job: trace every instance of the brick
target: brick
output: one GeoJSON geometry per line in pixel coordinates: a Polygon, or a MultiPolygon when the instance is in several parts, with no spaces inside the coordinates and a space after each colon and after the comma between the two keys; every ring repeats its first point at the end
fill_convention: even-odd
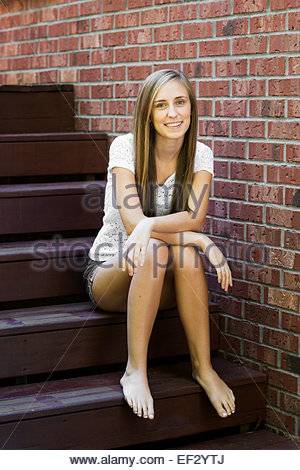
{"type": "Polygon", "coordinates": [[[85,2],[81,3],[80,8],[80,16],[87,15],[93,15],[99,13],[101,13],[101,2],[100,0],[96,0],[96,1],[85,2]]]}
{"type": "Polygon", "coordinates": [[[153,9],[146,11],[141,11],[141,25],[148,24],[165,23],[167,22],[167,18],[168,12],[167,8],[155,8],[157,9],[153,9]]]}
{"type": "Polygon", "coordinates": [[[214,164],[215,175],[218,177],[223,178],[227,178],[228,174],[228,166],[229,166],[228,162],[224,161],[215,161],[214,164]]]}
{"type": "Polygon", "coordinates": [[[90,127],[89,122],[90,124],[90,119],[88,118],[84,118],[75,116],[74,121],[74,130],[77,131],[81,131],[85,132],[90,131],[90,127]]]}
{"type": "Polygon", "coordinates": [[[27,57],[23,57],[25,58],[20,58],[16,59],[8,60],[1,61],[2,66],[1,64],[2,71],[4,67],[4,69],[8,69],[12,68],[14,70],[21,70],[28,69],[29,67],[29,58],[27,57]],[[12,64],[12,66],[9,65],[12,64]]]}
{"type": "Polygon", "coordinates": [[[18,73],[7,73],[9,74],[5,74],[4,79],[4,84],[7,85],[18,85],[21,81],[20,74],[18,73]]]}
{"type": "Polygon", "coordinates": [[[68,63],[68,55],[66,54],[55,54],[57,55],[53,55],[49,56],[49,66],[52,67],[67,67],[68,63]]]}
{"type": "Polygon", "coordinates": [[[96,115],[100,115],[101,111],[101,105],[99,101],[81,101],[80,104],[80,114],[83,115],[87,114],[96,115]]]}
{"type": "MultiPolygon", "coordinates": [[[[284,272],[284,287],[287,289],[298,291],[300,291],[300,274],[288,272],[284,272]]],[[[300,315],[299,317],[299,327],[300,325],[300,315]]]]}
{"type": "Polygon", "coordinates": [[[141,60],[153,61],[156,60],[166,60],[167,58],[167,46],[165,45],[160,45],[156,46],[149,46],[141,47],[141,60]]]}
{"type": "Polygon", "coordinates": [[[266,398],[269,403],[270,404],[274,406],[278,406],[279,400],[279,391],[276,390],[276,389],[269,386],[267,386],[266,393],[266,398]]]}
{"type": "Polygon", "coordinates": [[[114,15],[115,19],[115,28],[124,28],[135,27],[139,25],[139,13],[137,12],[129,12],[131,13],[121,14],[116,14],[114,15]]]}
{"type": "Polygon", "coordinates": [[[101,79],[101,69],[99,68],[86,68],[80,70],[80,81],[83,82],[99,82],[101,79]]]}
{"type": "Polygon", "coordinates": [[[37,84],[38,82],[38,73],[36,72],[25,72],[23,73],[22,74],[22,84],[37,84]]]}
{"type": "Polygon", "coordinates": [[[298,52],[300,48],[300,34],[282,34],[278,35],[270,36],[270,53],[285,52],[298,52]]]}
{"type": "Polygon", "coordinates": [[[56,83],[58,82],[57,75],[57,71],[55,70],[51,70],[49,71],[43,71],[39,73],[40,78],[39,79],[40,83],[56,83]]]}
{"type": "Polygon", "coordinates": [[[300,416],[300,400],[299,396],[294,396],[281,392],[280,395],[280,407],[284,410],[290,413],[292,413],[298,416],[300,416]]]}
{"type": "Polygon", "coordinates": [[[138,62],[139,60],[139,47],[133,47],[127,48],[129,47],[125,48],[121,48],[115,51],[115,60],[117,63],[126,62],[132,62],[130,61],[138,62]]]}
{"type": "Polygon", "coordinates": [[[300,145],[296,145],[290,144],[291,145],[286,145],[286,160],[289,161],[300,161],[300,145]]]}
{"type": "Polygon", "coordinates": [[[259,341],[259,326],[255,325],[251,322],[249,322],[246,320],[232,319],[234,318],[228,318],[228,332],[237,336],[243,337],[253,341],[259,341]]]}
{"type": "Polygon", "coordinates": [[[30,68],[46,68],[47,66],[47,56],[43,56],[37,55],[38,56],[30,57],[30,68]]]}
{"type": "Polygon", "coordinates": [[[63,36],[67,35],[67,23],[55,23],[57,24],[49,25],[48,34],[49,37],[54,37],[63,36]]]}
{"type": "Polygon", "coordinates": [[[124,132],[129,133],[127,132],[132,132],[132,119],[130,118],[117,118],[115,121],[115,128],[117,132],[124,132]]]}
{"type": "Polygon", "coordinates": [[[256,241],[250,244],[246,243],[240,243],[235,240],[233,241],[229,241],[228,248],[229,246],[229,256],[234,259],[243,260],[251,264],[255,263],[264,265],[266,264],[267,252],[266,247],[256,239],[256,241]]]}
{"type": "Polygon", "coordinates": [[[286,16],[285,12],[280,14],[266,15],[262,16],[258,16],[250,18],[250,34],[264,33],[280,31],[285,31],[286,16]]]}
{"type": "Polygon", "coordinates": [[[38,52],[38,43],[36,42],[27,42],[29,43],[24,43],[20,44],[20,55],[25,56],[23,55],[28,55],[37,54],[38,52]]]}
{"type": "Polygon", "coordinates": [[[275,330],[268,328],[264,328],[263,333],[263,341],[268,344],[274,347],[297,353],[298,349],[298,340],[297,336],[286,332],[275,330]]]}
{"type": "Polygon", "coordinates": [[[300,28],[300,15],[298,10],[297,12],[293,12],[289,13],[288,18],[289,29],[292,30],[299,30],[300,28]]]}
{"type": "Polygon", "coordinates": [[[122,67],[115,67],[103,68],[103,81],[125,81],[125,76],[126,70],[125,66],[120,66],[122,67]]]}
{"type": "Polygon", "coordinates": [[[255,304],[247,302],[245,305],[245,318],[251,321],[265,325],[269,325],[274,327],[278,327],[279,323],[279,313],[278,309],[271,308],[266,306],[255,304]]]}
{"type": "Polygon", "coordinates": [[[220,157],[226,157],[245,158],[245,144],[244,142],[221,141],[215,140],[214,147],[214,155],[220,157]]]}
{"type": "Polygon", "coordinates": [[[212,114],[212,101],[208,100],[198,100],[197,103],[198,115],[201,116],[211,116],[212,114]]]}
{"type": "Polygon", "coordinates": [[[246,36],[248,37],[236,38],[232,38],[232,54],[244,55],[245,54],[254,54],[258,53],[261,54],[267,52],[267,36],[258,36],[252,37],[246,36]]]}
{"type": "Polygon", "coordinates": [[[233,13],[246,13],[259,12],[267,10],[268,4],[268,0],[244,0],[242,3],[238,0],[234,0],[233,9],[233,13]]]}
{"type": "MultiPolygon", "coordinates": [[[[113,61],[113,50],[109,49],[107,50],[102,50],[92,51],[91,56],[91,63],[94,65],[106,63],[112,63],[113,61]]],[[[89,52],[88,52],[89,54],[91,53],[89,52]]]]}
{"type": "Polygon", "coordinates": [[[227,121],[215,120],[200,120],[199,123],[199,135],[202,136],[218,136],[229,137],[229,122],[227,121]]]}
{"type": "Polygon", "coordinates": [[[79,85],[75,84],[74,86],[74,90],[76,98],[89,98],[89,86],[87,85],[79,85]]]}
{"type": "Polygon", "coordinates": [[[10,42],[12,36],[12,41],[16,42],[19,41],[24,41],[29,40],[30,37],[29,32],[29,28],[24,28],[20,29],[16,29],[11,32],[6,32],[0,33],[0,43],[3,42],[10,42]],[[6,39],[7,35],[8,37],[7,41],[6,39]]]}
{"type": "Polygon", "coordinates": [[[124,83],[122,84],[116,84],[115,87],[115,98],[121,98],[136,97],[138,93],[139,89],[139,88],[138,84],[134,83],[124,83]]]}
{"type": "Polygon", "coordinates": [[[236,59],[232,60],[221,60],[223,61],[216,60],[216,77],[230,76],[239,75],[239,76],[243,75],[247,75],[247,60],[245,59],[236,59]]]}
{"type": "Polygon", "coordinates": [[[278,352],[274,349],[251,342],[247,341],[244,341],[244,355],[249,358],[261,361],[261,362],[275,366],[277,365],[278,356],[278,352]]]}
{"type": "Polygon", "coordinates": [[[223,100],[221,101],[216,101],[215,106],[215,116],[219,116],[224,117],[226,116],[231,117],[242,117],[246,116],[247,110],[247,102],[244,100],[223,100]]]}
{"type": "MultiPolygon", "coordinates": [[[[90,35],[82,37],[81,40],[81,49],[98,48],[101,46],[101,42],[100,35],[98,34],[93,34],[95,35],[90,35]]],[[[77,45],[73,47],[71,48],[73,49],[78,49],[78,45],[77,45]]],[[[74,38],[72,38],[70,39],[76,39],[74,38]]],[[[78,38],[76,38],[77,39],[78,42],[78,38]]]]}
{"type": "Polygon", "coordinates": [[[280,139],[299,140],[300,138],[300,126],[299,122],[269,122],[268,125],[268,136],[269,138],[280,139]]]}
{"type": "Polygon", "coordinates": [[[229,207],[229,217],[233,219],[236,219],[249,221],[254,222],[262,222],[263,213],[263,209],[261,206],[241,203],[230,202],[229,207]]]}
{"type": "Polygon", "coordinates": [[[46,25],[35,25],[31,27],[30,26],[28,33],[29,31],[29,39],[34,39],[47,38],[48,36],[48,26],[46,25]]]}
{"type": "Polygon", "coordinates": [[[170,6],[169,9],[169,21],[172,22],[178,21],[182,22],[187,20],[196,19],[197,17],[197,5],[193,4],[191,4],[187,6],[183,5],[177,6],[170,6]]]}
{"type": "Polygon", "coordinates": [[[138,66],[128,66],[127,68],[127,72],[128,80],[144,80],[147,76],[151,74],[152,70],[152,69],[151,65],[146,65],[140,66],[136,65],[138,66]]]}
{"type": "Polygon", "coordinates": [[[97,85],[95,86],[91,86],[91,97],[94,99],[108,98],[112,98],[113,94],[113,85],[97,85]]]}
{"type": "Polygon", "coordinates": [[[291,117],[300,117],[300,100],[288,100],[288,116],[291,117]]]}
{"type": "Polygon", "coordinates": [[[208,37],[212,37],[213,33],[212,26],[212,22],[207,22],[203,23],[197,23],[183,24],[183,38],[184,40],[189,39],[195,39],[208,37]]]}
{"type": "Polygon", "coordinates": [[[272,409],[267,406],[266,413],[266,421],[267,423],[276,427],[283,428],[287,434],[287,432],[295,435],[296,426],[295,417],[292,416],[284,413],[276,409],[272,409]]]}
{"type": "MultiPolygon", "coordinates": [[[[300,318],[299,314],[294,314],[286,312],[282,312],[282,328],[292,331],[296,333],[300,333],[300,318]]],[[[293,276],[297,276],[296,280],[298,277],[300,276],[294,273],[289,273],[285,272],[285,276],[287,274],[291,277],[287,278],[290,280],[293,276]]],[[[295,279],[290,282],[295,282],[295,279]]],[[[297,280],[296,281],[297,284],[297,280]]]]}
{"type": "Polygon", "coordinates": [[[297,207],[299,207],[300,206],[300,202],[299,198],[300,192],[297,187],[293,188],[285,188],[285,205],[291,205],[297,207]]]}
{"type": "Polygon", "coordinates": [[[114,11],[126,10],[126,0],[103,0],[103,13],[107,12],[114,11]]]}
{"type": "Polygon", "coordinates": [[[221,16],[225,16],[230,14],[230,0],[220,0],[218,1],[201,2],[200,5],[200,17],[201,19],[208,18],[212,18],[221,16]]]}
{"type": "Polygon", "coordinates": [[[170,44],[169,47],[169,58],[173,60],[173,59],[186,58],[193,58],[197,57],[197,44],[193,42],[192,43],[188,43],[170,44]]]}
{"type": "Polygon", "coordinates": [[[219,97],[220,96],[229,96],[229,81],[225,80],[221,80],[219,81],[215,80],[211,80],[209,81],[203,81],[199,82],[199,94],[202,98],[202,96],[207,96],[211,97],[215,96],[219,97]]]}
{"type": "Polygon", "coordinates": [[[297,393],[297,379],[298,378],[293,375],[279,370],[275,370],[271,368],[267,370],[268,377],[268,381],[270,384],[289,392],[298,394],[297,393]]]}
{"type": "Polygon", "coordinates": [[[248,189],[248,193],[249,201],[253,202],[257,202],[273,204],[283,204],[283,187],[267,186],[264,184],[249,184],[248,189]]]}
{"type": "Polygon", "coordinates": [[[271,247],[273,248],[268,248],[268,264],[283,267],[283,268],[294,269],[297,258],[296,257],[296,253],[292,251],[283,250],[275,248],[271,247]]]}
{"type": "Polygon", "coordinates": [[[32,24],[36,24],[38,21],[37,12],[25,12],[20,15],[20,25],[23,26],[32,24]]]}
{"type": "Polygon", "coordinates": [[[64,6],[59,9],[59,19],[62,20],[73,17],[75,17],[79,16],[79,4],[69,4],[66,6],[64,6]]]}
{"type": "Polygon", "coordinates": [[[233,81],[232,79],[232,95],[235,96],[265,96],[266,92],[265,80],[257,79],[259,80],[252,79],[248,80],[246,79],[242,79],[238,80],[234,79],[233,81]]]}
{"type": "Polygon", "coordinates": [[[114,115],[125,115],[126,113],[126,102],[121,100],[113,101],[109,100],[111,101],[104,101],[103,104],[103,114],[114,115]]]}
{"type": "Polygon", "coordinates": [[[300,296],[288,291],[283,291],[280,289],[274,289],[270,287],[265,288],[265,302],[269,304],[284,308],[284,309],[293,310],[299,313],[299,298],[300,296]]]}
{"type": "Polygon", "coordinates": [[[8,45],[4,45],[2,49],[2,57],[10,57],[19,55],[19,45],[17,44],[6,44],[8,45]]]}
{"type": "Polygon", "coordinates": [[[259,143],[249,142],[249,159],[264,160],[283,161],[283,151],[284,147],[283,144],[277,144],[263,143],[259,143]]]}
{"type": "Polygon", "coordinates": [[[40,53],[53,53],[58,51],[58,40],[49,40],[47,41],[41,41],[40,44],[40,53]]]}
{"type": "Polygon", "coordinates": [[[54,8],[51,8],[47,9],[41,9],[39,13],[41,14],[39,16],[40,22],[47,22],[56,21],[58,18],[58,10],[54,8]]]}
{"type": "Polygon", "coordinates": [[[192,62],[184,63],[183,66],[183,71],[189,78],[210,77],[212,76],[212,65],[211,61],[207,62],[208,61],[204,61],[200,62],[192,62]]]}
{"type": "MultiPolygon", "coordinates": [[[[123,31],[117,31],[119,32],[115,32],[103,33],[102,39],[103,43],[103,47],[108,47],[125,45],[126,35],[127,34],[123,31]]],[[[100,45],[100,36],[97,37],[98,41],[100,45]]],[[[98,47],[96,46],[91,46],[94,47],[98,47]]]]}
{"type": "Polygon", "coordinates": [[[170,26],[161,26],[157,28],[154,28],[154,41],[157,42],[173,41],[180,40],[181,38],[181,26],[179,25],[172,25],[170,26]]]}
{"type": "Polygon", "coordinates": [[[247,265],[246,268],[246,280],[266,284],[279,287],[280,285],[280,271],[278,270],[273,269],[269,267],[263,267],[251,265],[247,265]]]}
{"type": "Polygon", "coordinates": [[[71,66],[82,65],[89,65],[90,61],[90,53],[89,51],[85,51],[83,52],[79,52],[71,53],[70,56],[70,64],[71,66]]]}
{"type": "Polygon", "coordinates": [[[218,21],[216,23],[216,35],[219,36],[225,36],[242,35],[247,34],[248,29],[247,20],[246,18],[236,18],[234,19],[218,21]]]}
{"type": "Polygon", "coordinates": [[[145,28],[141,29],[138,29],[130,31],[128,31],[128,44],[139,44],[152,43],[152,28],[145,28]]]}
{"type": "Polygon", "coordinates": [[[199,42],[199,56],[212,56],[229,55],[229,40],[227,39],[223,39],[221,40],[204,40],[199,42]]]}
{"type": "Polygon", "coordinates": [[[279,246],[281,242],[281,230],[279,229],[264,227],[256,225],[247,224],[247,233],[246,237],[247,241],[251,241],[255,243],[259,239],[260,243],[277,246],[279,246]]]}
{"type": "Polygon", "coordinates": [[[265,75],[285,75],[285,57],[272,57],[270,58],[260,58],[250,59],[250,75],[256,75],[254,76],[265,75]]]}
{"type": "MultiPolygon", "coordinates": [[[[128,8],[141,8],[141,0],[128,0],[128,8]]],[[[148,6],[152,6],[153,0],[143,0],[142,2],[142,6],[144,7],[148,6]]]]}
{"type": "Polygon", "coordinates": [[[293,166],[282,165],[280,166],[274,165],[270,165],[267,169],[267,178],[268,182],[274,183],[285,184],[299,184],[300,168],[293,166]]]}
{"type": "Polygon", "coordinates": [[[288,9],[300,7],[299,6],[298,0],[271,0],[271,2],[270,6],[271,10],[284,10],[288,9]]]}
{"type": "Polygon", "coordinates": [[[273,207],[266,207],[266,219],[267,223],[274,225],[278,225],[283,226],[287,228],[291,228],[300,230],[300,212],[294,211],[292,210],[273,207]]]}
{"type": "MultiPolygon", "coordinates": [[[[227,313],[236,317],[240,317],[241,319],[242,311],[242,304],[241,300],[232,298],[230,299],[222,295],[218,295],[214,293],[213,292],[211,298],[212,302],[216,303],[220,306],[221,310],[225,314],[227,313]]],[[[214,242],[219,245],[215,237],[212,237],[214,242]]]]}
{"type": "Polygon", "coordinates": [[[80,20],[71,22],[68,23],[69,27],[69,35],[76,34],[89,33],[90,31],[90,25],[89,20],[80,20]]]}
{"type": "Polygon", "coordinates": [[[250,100],[250,116],[263,117],[275,117],[279,118],[285,116],[285,101],[283,100],[268,99],[258,100],[250,100]]]}
{"type": "Polygon", "coordinates": [[[222,333],[220,337],[220,349],[222,349],[226,351],[230,351],[232,353],[240,355],[241,353],[241,347],[242,343],[241,339],[230,336],[232,335],[222,333]]]}
{"type": "Polygon", "coordinates": [[[113,29],[113,20],[114,16],[113,15],[111,16],[99,16],[95,18],[92,18],[91,23],[91,31],[96,31],[100,30],[113,29]]]}
{"type": "MultiPolygon", "coordinates": [[[[12,16],[4,17],[2,19],[2,26],[3,30],[10,29],[16,27],[20,25],[20,16],[18,15],[10,15],[12,16]]],[[[0,7],[1,9],[1,5],[0,3],[0,7]]]]}
{"type": "Polygon", "coordinates": [[[216,235],[224,236],[224,233],[228,238],[232,238],[243,239],[244,228],[244,224],[242,223],[233,222],[226,220],[217,219],[213,220],[213,227],[212,232],[216,235]]]}
{"type": "Polygon", "coordinates": [[[289,73],[290,75],[295,74],[299,74],[300,72],[300,57],[292,57],[288,59],[289,67],[289,73]]]}
{"type": "Polygon", "coordinates": [[[235,179],[239,179],[251,181],[251,180],[258,181],[262,181],[263,179],[264,170],[263,165],[255,164],[250,164],[242,162],[233,162],[232,161],[230,170],[231,178],[235,179]]]}
{"type": "Polygon", "coordinates": [[[214,184],[214,196],[217,197],[222,197],[230,199],[237,199],[244,200],[245,198],[246,185],[244,183],[240,183],[225,181],[215,181],[214,184]]]}
{"type": "Polygon", "coordinates": [[[299,355],[294,355],[290,353],[285,352],[281,352],[281,362],[280,367],[285,370],[295,373],[299,375],[300,371],[300,359],[299,355]]]}
{"type": "Polygon", "coordinates": [[[77,69],[65,69],[67,70],[62,70],[58,73],[60,73],[60,82],[64,83],[68,82],[69,83],[73,83],[78,81],[78,73],[77,69]]]}
{"type": "Polygon", "coordinates": [[[284,78],[279,79],[273,79],[269,80],[269,94],[272,95],[299,95],[300,93],[300,83],[299,79],[289,78],[284,78]]]}
{"type": "Polygon", "coordinates": [[[265,131],[265,122],[261,121],[255,121],[257,122],[249,121],[233,121],[232,124],[232,136],[237,137],[257,138],[261,138],[264,137],[265,131]]]}
{"type": "Polygon", "coordinates": [[[106,118],[103,117],[99,118],[95,118],[91,119],[91,130],[94,131],[112,131],[113,121],[113,119],[111,118],[106,118]]]}
{"type": "Polygon", "coordinates": [[[210,199],[208,211],[209,215],[219,217],[226,218],[228,217],[227,210],[227,206],[226,202],[222,202],[224,201],[210,199]]]}

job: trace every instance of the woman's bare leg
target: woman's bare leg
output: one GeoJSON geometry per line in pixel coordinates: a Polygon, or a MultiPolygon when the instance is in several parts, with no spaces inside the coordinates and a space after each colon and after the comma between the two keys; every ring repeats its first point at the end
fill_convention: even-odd
{"type": "Polygon", "coordinates": [[[208,293],[206,277],[202,261],[196,250],[192,247],[188,247],[172,246],[174,261],[173,270],[178,310],[184,328],[188,343],[192,361],[193,377],[203,388],[220,417],[226,417],[235,411],[235,399],[232,391],[212,368],[210,356],[210,337],[209,322],[208,293]]]}
{"type": "Polygon", "coordinates": [[[92,290],[94,298],[103,309],[111,311],[128,311],[127,327],[128,343],[128,363],[124,374],[120,382],[123,388],[124,398],[138,415],[150,418],[154,417],[153,401],[148,384],[147,375],[147,356],[149,340],[158,309],[169,308],[175,305],[173,275],[165,276],[168,259],[168,246],[159,240],[150,239],[144,265],[138,268],[137,272],[131,278],[127,271],[123,272],[117,256],[113,257],[101,266],[94,279],[92,290]],[[156,250],[155,257],[152,253],[156,250]]]}

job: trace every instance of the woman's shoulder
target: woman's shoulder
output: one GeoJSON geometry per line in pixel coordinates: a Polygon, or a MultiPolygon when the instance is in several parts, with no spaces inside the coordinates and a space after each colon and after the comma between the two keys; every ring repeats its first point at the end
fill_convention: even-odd
{"type": "Polygon", "coordinates": [[[126,133],[128,134],[123,134],[116,137],[113,141],[111,145],[111,147],[132,147],[133,145],[133,134],[131,133],[126,133]]]}
{"type": "Polygon", "coordinates": [[[196,153],[199,154],[203,153],[205,154],[212,155],[212,149],[207,145],[202,142],[201,142],[197,140],[196,143],[196,153]]]}

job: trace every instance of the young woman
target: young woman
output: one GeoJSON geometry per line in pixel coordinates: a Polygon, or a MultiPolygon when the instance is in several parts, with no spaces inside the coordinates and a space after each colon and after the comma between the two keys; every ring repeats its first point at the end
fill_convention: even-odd
{"type": "Polygon", "coordinates": [[[136,415],[154,419],[154,405],[147,377],[147,355],[149,339],[158,310],[171,308],[176,305],[187,337],[192,363],[193,378],[202,386],[220,417],[226,417],[235,412],[235,399],[232,391],[211,367],[210,354],[208,292],[204,267],[198,250],[202,249],[216,269],[219,281],[225,291],[232,285],[231,273],[223,254],[211,240],[201,232],[207,213],[211,180],[213,173],[213,158],[211,148],[197,141],[198,120],[196,98],[191,84],[182,72],[168,69],[154,72],[144,81],[137,99],[134,117],[134,132],[116,138],[110,148],[107,184],[106,188],[103,224],[89,252],[90,261],[84,273],[86,288],[95,306],[110,311],[127,312],[128,363],[121,382],[125,399],[136,415]]]}

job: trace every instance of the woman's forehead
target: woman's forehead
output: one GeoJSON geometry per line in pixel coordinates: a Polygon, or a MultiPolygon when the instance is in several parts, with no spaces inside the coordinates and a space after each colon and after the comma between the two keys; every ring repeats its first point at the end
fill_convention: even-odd
{"type": "Polygon", "coordinates": [[[156,94],[155,97],[154,101],[162,99],[173,99],[180,96],[187,96],[188,98],[188,93],[186,88],[184,84],[178,80],[174,79],[176,80],[171,80],[162,85],[156,94]]]}

